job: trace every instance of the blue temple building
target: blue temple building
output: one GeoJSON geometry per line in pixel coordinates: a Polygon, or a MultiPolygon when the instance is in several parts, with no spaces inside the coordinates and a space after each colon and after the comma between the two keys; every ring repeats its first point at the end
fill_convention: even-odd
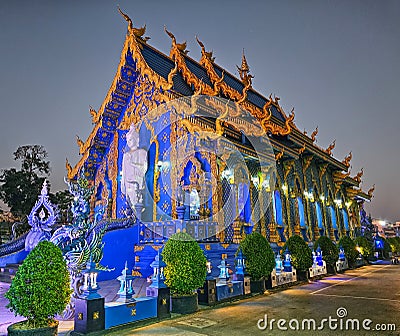
{"type": "MultiPolygon", "coordinates": [[[[365,201],[371,201],[373,187],[365,193],[359,188],[363,171],[351,178],[350,169],[351,152],[342,162],[333,156],[334,142],[325,150],[315,144],[318,128],[310,136],[298,129],[294,122],[294,112],[286,113],[280,106],[278,97],[264,96],[252,88],[252,77],[244,53],[237,77],[215,63],[211,52],[198,40],[202,57],[197,61],[188,56],[185,43],[179,44],[172,32],[166,31],[173,44],[168,55],[148,44],[144,28],[135,28],[130,18],[121,12],[128,23],[128,29],[115,76],[103,102],[98,110],[90,109],[94,127],[86,141],[78,140],[81,160],[73,167],[67,162],[68,179],[75,180],[82,171],[95,188],[91,204],[93,211],[99,203],[108,205],[103,220],[110,223],[104,238],[105,245],[103,263],[119,270],[124,267],[125,260],[145,278],[152,274],[150,263],[171,234],[184,229],[199,242],[213,264],[214,273],[218,273],[217,266],[223,256],[232,264],[237,245],[246,234],[256,230],[266,237],[274,249],[279,249],[289,236],[297,234],[310,244],[323,234],[336,241],[343,235],[355,236],[360,227],[360,209],[365,201]],[[236,164],[233,154],[225,158],[223,152],[216,150],[204,151],[207,145],[212,146],[217,135],[226,149],[232,147],[243,156],[243,164],[236,164]],[[202,100],[204,107],[203,112],[190,114],[196,99],[202,100]],[[195,143],[202,131],[210,134],[200,147],[195,143]],[[234,114],[239,108],[247,114],[243,122],[234,114]],[[175,101],[187,108],[186,112],[176,111],[175,101]],[[247,173],[241,173],[244,165],[247,173]]],[[[118,277],[116,271],[102,275],[104,279],[118,277]]]]}

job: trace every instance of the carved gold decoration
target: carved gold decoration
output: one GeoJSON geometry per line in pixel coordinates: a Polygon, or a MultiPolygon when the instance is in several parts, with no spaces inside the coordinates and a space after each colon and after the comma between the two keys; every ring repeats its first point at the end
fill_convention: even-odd
{"type": "Polygon", "coordinates": [[[375,192],[375,184],[373,184],[373,186],[369,189],[367,193],[369,197],[372,197],[373,195],[374,190],[375,192]]]}
{"type": "Polygon", "coordinates": [[[76,137],[76,141],[79,147],[79,154],[81,155],[86,151],[89,146],[89,144],[84,145],[86,144],[80,139],[80,138],[77,134],[76,137]]]}
{"type": "MultiPolygon", "coordinates": [[[[204,44],[197,39],[198,42],[202,49],[202,55],[200,63],[206,70],[209,77],[212,83],[219,83],[218,87],[223,93],[227,97],[235,101],[242,103],[243,107],[259,120],[266,132],[270,132],[277,135],[288,135],[291,131],[293,126],[294,114],[292,109],[292,114],[288,118],[278,103],[279,99],[277,96],[274,103],[271,97],[266,103],[262,110],[248,102],[243,100],[244,94],[249,89],[244,90],[240,93],[231,87],[219,77],[214,68],[212,56],[211,58],[212,53],[207,53],[205,50],[204,44]],[[284,127],[281,126],[271,121],[271,115],[270,106],[274,105],[282,114],[286,119],[284,127]]],[[[196,88],[195,82],[199,80],[194,75],[186,74],[185,78],[191,78],[189,84],[193,84],[196,88]]],[[[185,72],[187,69],[183,69],[185,72]]]]}
{"type": "Polygon", "coordinates": [[[134,248],[134,252],[138,252],[142,251],[145,247],[145,245],[135,245],[134,248]]]}
{"type": "Polygon", "coordinates": [[[333,143],[329,145],[328,148],[325,149],[325,151],[328,155],[332,155],[332,151],[335,147],[336,143],[336,139],[332,142],[333,143]]]}
{"type": "Polygon", "coordinates": [[[200,88],[203,94],[208,95],[215,95],[214,88],[212,88],[207,84],[201,82],[188,68],[185,61],[185,57],[182,49],[187,44],[178,44],[175,37],[173,33],[169,32],[164,26],[164,29],[167,34],[172,40],[172,44],[170,52],[170,58],[174,60],[178,68],[181,72],[184,79],[189,85],[193,85],[196,91],[200,88]]]}
{"type": "Polygon", "coordinates": [[[89,106],[89,111],[92,118],[92,124],[97,124],[99,122],[100,118],[101,115],[91,106],[89,106]]]}
{"type": "Polygon", "coordinates": [[[163,245],[151,245],[152,248],[156,251],[161,250],[159,249],[163,248],[163,245]]]}
{"type": "Polygon", "coordinates": [[[229,247],[231,245],[228,243],[221,243],[220,245],[225,249],[229,247]]]}
{"type": "Polygon", "coordinates": [[[284,154],[284,150],[282,149],[281,151],[275,154],[275,160],[278,161],[282,158],[284,154]]]}
{"type": "Polygon", "coordinates": [[[328,163],[324,163],[320,165],[319,166],[319,176],[320,180],[321,180],[325,173],[327,169],[328,165],[328,163]]]}
{"type": "Polygon", "coordinates": [[[243,48],[242,58],[241,67],[237,67],[238,72],[244,86],[250,88],[252,84],[252,78],[254,78],[255,77],[248,73],[250,69],[249,67],[245,56],[244,50],[243,48]]]}
{"type": "Polygon", "coordinates": [[[357,182],[360,183],[361,181],[361,177],[362,177],[364,172],[362,167],[360,171],[361,172],[358,172],[356,176],[352,178],[357,182]]]}
{"type": "Polygon", "coordinates": [[[262,119],[260,122],[263,127],[264,127],[265,131],[270,132],[273,134],[278,135],[282,135],[282,136],[290,134],[292,130],[293,121],[295,116],[294,111],[293,109],[292,112],[286,120],[285,123],[285,127],[283,128],[280,126],[271,122],[269,119],[262,119]]]}
{"type": "Polygon", "coordinates": [[[350,162],[352,158],[352,153],[350,150],[350,153],[346,156],[342,162],[346,167],[350,167],[350,162]]]}
{"type": "Polygon", "coordinates": [[[176,62],[175,65],[173,69],[169,72],[167,80],[169,85],[165,88],[168,90],[172,89],[173,85],[173,78],[178,72],[178,66],[176,62]]]}
{"type": "Polygon", "coordinates": [[[286,180],[291,170],[294,165],[295,161],[293,160],[286,160],[288,161],[284,161],[283,164],[284,176],[284,180],[286,180]]]}
{"type": "Polygon", "coordinates": [[[312,132],[311,137],[312,142],[315,142],[316,138],[316,136],[318,133],[318,125],[315,130],[312,132]]]}
{"type": "Polygon", "coordinates": [[[114,138],[110,146],[110,150],[108,154],[107,160],[108,164],[108,176],[111,184],[112,200],[112,214],[113,218],[117,218],[117,190],[118,186],[117,184],[118,178],[117,180],[118,174],[118,133],[114,131],[114,138]]]}
{"type": "Polygon", "coordinates": [[[300,155],[305,151],[306,147],[306,143],[304,143],[302,147],[298,149],[298,154],[300,155]]]}
{"type": "Polygon", "coordinates": [[[308,155],[303,158],[303,173],[304,175],[306,171],[310,165],[312,161],[313,157],[313,155],[308,155]]]}
{"type": "Polygon", "coordinates": [[[135,28],[133,25],[133,23],[129,16],[121,11],[120,7],[118,5],[118,10],[121,15],[128,23],[128,32],[132,35],[138,38],[140,38],[144,41],[146,41],[149,39],[148,37],[144,38],[143,37],[146,31],[146,25],[140,28],[135,28]]]}
{"type": "Polygon", "coordinates": [[[73,178],[73,173],[72,175],[73,170],[70,164],[69,163],[68,159],[66,157],[66,162],[65,166],[67,171],[67,177],[69,180],[73,178]]]}

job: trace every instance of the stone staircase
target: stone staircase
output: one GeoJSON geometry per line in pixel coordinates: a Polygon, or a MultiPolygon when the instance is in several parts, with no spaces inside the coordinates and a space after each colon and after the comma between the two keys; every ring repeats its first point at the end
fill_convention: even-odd
{"type": "Polygon", "coordinates": [[[13,278],[14,278],[16,272],[21,264],[8,264],[5,266],[0,267],[0,282],[7,283],[11,283],[13,278]]]}

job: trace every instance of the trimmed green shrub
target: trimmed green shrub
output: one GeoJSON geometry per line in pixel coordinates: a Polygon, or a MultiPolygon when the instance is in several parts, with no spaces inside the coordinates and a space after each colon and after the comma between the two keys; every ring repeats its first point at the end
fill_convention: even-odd
{"type": "Polygon", "coordinates": [[[162,252],[163,259],[167,265],[164,271],[166,279],[165,283],[170,287],[172,295],[192,295],[197,288],[202,287],[206,278],[207,271],[206,264],[206,259],[202,250],[196,241],[188,234],[183,232],[179,232],[172,235],[167,242],[162,252]]]}
{"type": "Polygon", "coordinates": [[[339,241],[339,246],[341,245],[343,248],[347,259],[350,265],[350,266],[354,264],[359,254],[359,253],[356,249],[356,245],[355,243],[350,237],[346,236],[342,236],[339,241]]]}
{"type": "Polygon", "coordinates": [[[292,260],[292,264],[297,270],[302,271],[306,271],[312,266],[313,262],[312,252],[305,241],[301,237],[297,235],[292,235],[286,242],[282,249],[282,255],[287,247],[290,252],[292,260]]]}
{"type": "Polygon", "coordinates": [[[372,243],[362,236],[359,236],[354,239],[355,244],[359,246],[360,248],[360,252],[363,256],[365,258],[369,258],[373,256],[373,247],[372,243]]]}
{"type": "Polygon", "coordinates": [[[397,239],[393,237],[394,238],[387,238],[386,241],[389,245],[391,249],[391,252],[394,253],[400,252],[400,245],[397,239]]]}
{"type": "Polygon", "coordinates": [[[316,251],[319,245],[322,251],[323,260],[326,262],[327,266],[334,267],[338,259],[339,253],[337,246],[335,245],[329,237],[325,236],[322,236],[315,242],[314,247],[314,251],[316,251]]]}
{"type": "Polygon", "coordinates": [[[384,242],[384,246],[383,253],[384,258],[389,258],[389,252],[391,252],[391,247],[388,241],[384,238],[382,238],[383,242],[384,242]]]}
{"type": "Polygon", "coordinates": [[[239,247],[246,259],[245,260],[246,271],[250,276],[254,280],[259,280],[270,275],[275,266],[275,255],[266,238],[257,232],[253,232],[245,237],[241,242],[239,247]]]}
{"type": "Polygon", "coordinates": [[[32,328],[45,327],[53,324],[55,315],[60,313],[64,310],[70,299],[71,294],[69,273],[64,259],[61,250],[52,243],[48,241],[41,241],[28,255],[17,271],[9,289],[5,295],[9,301],[8,308],[17,315],[25,316],[28,319],[26,327],[28,329],[32,328]]]}

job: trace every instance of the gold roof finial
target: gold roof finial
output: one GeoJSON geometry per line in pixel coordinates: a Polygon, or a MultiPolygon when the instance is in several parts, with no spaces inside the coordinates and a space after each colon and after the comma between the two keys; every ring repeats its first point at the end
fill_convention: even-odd
{"type": "Polygon", "coordinates": [[[66,157],[66,165],[65,165],[67,172],[67,178],[70,179],[72,178],[72,170],[73,170],[71,165],[70,165],[68,160],[66,157]]]}
{"type": "Polygon", "coordinates": [[[185,41],[182,43],[177,43],[175,36],[173,33],[167,30],[166,26],[164,26],[164,30],[169,37],[171,38],[172,42],[172,46],[173,48],[177,48],[180,52],[186,55],[190,51],[186,50],[187,44],[187,42],[185,41]]]}
{"type": "Polygon", "coordinates": [[[362,177],[364,172],[362,167],[360,171],[361,172],[358,172],[356,176],[353,178],[356,182],[360,183],[361,181],[361,177],[362,177]]]}
{"type": "Polygon", "coordinates": [[[314,130],[311,135],[311,139],[314,143],[316,139],[316,135],[318,134],[318,125],[315,130],[314,130]]]}
{"type": "Polygon", "coordinates": [[[275,160],[278,161],[283,157],[284,153],[284,149],[282,148],[283,149],[279,152],[275,154],[275,160]]]}
{"type": "Polygon", "coordinates": [[[369,189],[367,193],[369,197],[372,197],[373,195],[373,193],[375,189],[375,184],[373,184],[373,186],[369,189]]]}
{"type": "Polygon", "coordinates": [[[350,153],[346,156],[342,162],[346,167],[350,167],[350,162],[352,158],[352,153],[350,150],[350,153]]]}
{"type": "MultiPolygon", "coordinates": [[[[207,52],[203,43],[199,40],[197,34],[195,37],[202,50],[201,52],[202,54],[202,58],[206,58],[210,60],[212,62],[214,62],[215,58],[214,56],[213,58],[213,51],[211,51],[207,52]]],[[[202,61],[204,60],[200,60],[200,64],[202,64],[202,61]]]]}
{"type": "Polygon", "coordinates": [[[252,78],[254,78],[255,77],[250,74],[249,73],[250,69],[247,62],[244,51],[244,47],[243,49],[242,58],[241,67],[237,66],[238,71],[241,79],[244,85],[246,86],[250,84],[250,88],[252,83],[252,78]]]}
{"type": "Polygon", "coordinates": [[[244,71],[249,72],[250,69],[247,62],[245,55],[244,48],[243,49],[242,55],[242,59],[241,70],[244,71]]]}
{"type": "Polygon", "coordinates": [[[117,6],[118,10],[121,15],[128,23],[128,33],[132,34],[136,37],[140,38],[141,39],[145,42],[151,38],[149,37],[143,37],[146,31],[146,25],[140,28],[135,28],[131,19],[127,14],[123,13],[119,6],[117,6]]]}
{"type": "Polygon", "coordinates": [[[331,155],[332,154],[332,150],[335,148],[336,142],[336,138],[328,147],[325,151],[328,155],[331,155]]]}

